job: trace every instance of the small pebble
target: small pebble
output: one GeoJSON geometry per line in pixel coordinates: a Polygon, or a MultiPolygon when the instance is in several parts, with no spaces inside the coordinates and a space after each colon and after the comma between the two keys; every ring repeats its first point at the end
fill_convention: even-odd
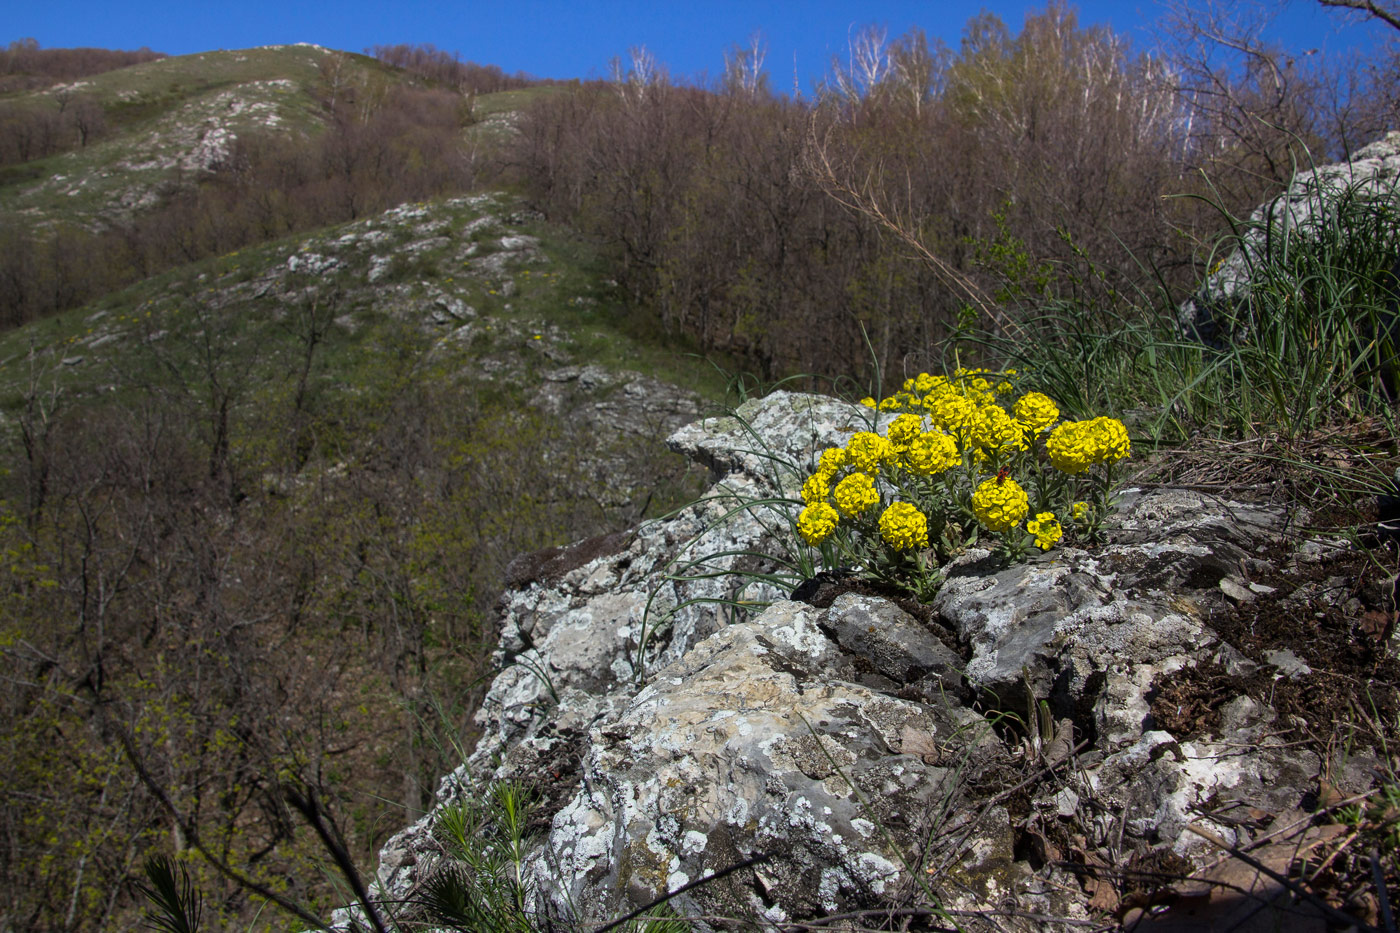
{"type": "Polygon", "coordinates": [[[1219,587],[1224,594],[1236,604],[1242,604],[1255,599],[1255,593],[1249,588],[1234,579],[1226,577],[1220,580],[1219,587]]]}

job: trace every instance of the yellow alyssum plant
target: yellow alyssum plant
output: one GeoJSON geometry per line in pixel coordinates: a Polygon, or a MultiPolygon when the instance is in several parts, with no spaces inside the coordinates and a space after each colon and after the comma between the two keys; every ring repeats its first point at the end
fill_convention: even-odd
{"type": "Polygon", "coordinates": [[[889,398],[862,402],[883,415],[884,431],[857,431],[843,447],[826,448],[800,489],[804,507],[796,519],[796,535],[820,553],[826,567],[853,566],[875,578],[908,589],[921,599],[931,597],[942,580],[939,569],[947,559],[985,535],[993,537],[995,550],[1009,559],[1021,559],[1032,546],[1047,551],[1070,533],[1076,540],[1094,542],[1113,503],[1115,464],[1130,455],[1131,443],[1123,423],[1107,416],[1084,421],[1062,421],[1058,404],[1036,391],[1017,393],[1014,374],[960,368],[952,376],[917,375],[889,398]]]}

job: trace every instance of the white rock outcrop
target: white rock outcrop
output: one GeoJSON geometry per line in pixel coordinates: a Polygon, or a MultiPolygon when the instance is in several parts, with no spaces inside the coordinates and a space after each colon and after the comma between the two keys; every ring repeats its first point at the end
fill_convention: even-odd
{"type": "Polygon", "coordinates": [[[1251,278],[1261,264],[1279,255],[1289,237],[1309,237],[1337,217],[1339,203],[1360,204],[1375,202],[1388,203],[1393,217],[1395,203],[1400,197],[1400,131],[1391,131],[1382,138],[1356,151],[1348,161],[1320,166],[1296,174],[1285,192],[1257,207],[1245,222],[1244,233],[1235,247],[1212,271],[1198,292],[1178,308],[1178,319],[1183,333],[1213,344],[1244,335],[1230,329],[1251,326],[1247,314],[1242,321],[1232,307],[1249,296],[1251,278]]]}
{"type": "MultiPolygon", "coordinates": [[[[501,604],[500,672],[478,716],[485,733],[467,764],[441,782],[445,802],[507,777],[536,783],[550,824],[527,862],[534,912],[567,922],[604,922],[675,891],[671,906],[690,916],[802,919],[893,903],[913,892],[932,892],[947,909],[1000,910],[1002,928],[1037,928],[1013,912],[1070,918],[1089,915],[1073,884],[1046,884],[1053,871],[1017,848],[1030,819],[1083,818],[1086,797],[1101,829],[1128,850],[1190,857],[1206,844],[1185,828],[1192,821],[1232,840],[1239,828],[1202,817],[1207,801],[1236,800],[1288,811],[1316,781],[1318,760],[1277,740],[1273,712],[1244,696],[1228,706],[1219,733],[1183,742],[1153,724],[1148,699],[1155,683],[1199,662],[1251,666],[1208,627],[1209,609],[1225,603],[1220,581],[1247,578],[1261,548],[1284,526],[1280,511],[1179,490],[1129,491],[1106,546],[1091,552],[1064,547],[1008,568],[975,549],[953,562],[937,600],[912,615],[886,598],[852,593],[803,602],[737,571],[766,572],[791,543],[783,508],[757,503],[790,493],[817,451],[865,425],[866,411],[831,399],[783,392],[741,406],[737,417],[704,419],[672,435],[671,445],[710,467],[716,482],[706,498],[673,518],[520,560],[501,604]],[[1044,700],[1055,729],[1041,736],[1006,715],[1026,706],[1044,700]],[[1074,750],[1074,776],[1054,779],[1046,766],[1066,761],[1074,750]],[[756,614],[735,611],[742,601],[771,603],[756,614]]],[[[386,899],[412,904],[415,888],[445,863],[431,813],[385,846],[377,882],[386,899]]]]}

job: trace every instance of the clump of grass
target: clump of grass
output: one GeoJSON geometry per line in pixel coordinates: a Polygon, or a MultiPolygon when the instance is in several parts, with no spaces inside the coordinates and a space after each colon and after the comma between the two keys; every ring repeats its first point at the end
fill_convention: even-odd
{"type": "Polygon", "coordinates": [[[1400,249],[1400,208],[1392,191],[1377,191],[1360,181],[1330,189],[1315,178],[1289,197],[1310,205],[1311,214],[1299,222],[1291,202],[1282,217],[1272,209],[1246,221],[1229,216],[1232,232],[1226,241],[1247,268],[1246,284],[1214,306],[1226,348],[1216,362],[1227,385],[1243,390],[1238,417],[1250,423],[1273,423],[1286,437],[1295,437],[1329,421],[1334,413],[1371,414],[1383,411],[1394,398],[1400,301],[1396,275],[1400,249]]]}
{"type": "Polygon", "coordinates": [[[202,895],[194,887],[185,866],[176,864],[170,857],[161,855],[148,858],[144,870],[148,883],[137,883],[137,888],[150,904],[147,921],[151,928],[168,933],[197,933],[201,928],[203,913],[202,895]]]}
{"type": "Polygon", "coordinates": [[[1396,344],[1400,343],[1400,206],[1394,193],[1359,182],[1342,185],[1315,176],[1288,194],[1287,203],[1313,205],[1305,220],[1273,209],[1244,219],[1221,209],[1229,227],[1210,254],[1234,258],[1217,266],[1244,270],[1233,287],[1203,290],[1208,325],[1184,334],[1173,297],[1166,289],[1124,297],[1117,307],[1097,308],[1055,299],[1021,311],[1021,329],[1014,335],[982,333],[963,339],[1002,366],[1019,368],[1070,410],[1084,413],[1097,408],[1139,411],[1143,428],[1155,440],[1180,441],[1200,432],[1235,438],[1274,435],[1290,441],[1343,419],[1388,414],[1397,386],[1396,344]]]}
{"type": "Polygon", "coordinates": [[[515,781],[501,781],[488,786],[480,797],[462,797],[438,810],[437,833],[450,858],[423,884],[418,903],[432,921],[451,925],[455,929],[502,931],[526,931],[534,929],[525,906],[530,893],[523,866],[534,840],[528,828],[535,800],[529,790],[515,781]]]}
{"type": "MultiPolygon", "coordinates": [[[[358,918],[384,933],[405,933],[423,926],[466,933],[535,933],[542,930],[572,929],[537,916],[529,907],[533,894],[525,866],[537,840],[531,828],[536,802],[531,789],[517,781],[496,781],[473,795],[464,795],[436,810],[434,832],[446,855],[407,903],[391,904],[375,900],[374,908],[396,907],[390,915],[358,918]]],[[[150,906],[147,920],[152,928],[170,933],[199,933],[203,916],[202,896],[185,871],[165,855],[149,859],[145,870],[150,883],[136,885],[150,906]]],[[[684,933],[692,928],[663,903],[639,916],[628,916],[607,927],[634,933],[684,933]]]]}

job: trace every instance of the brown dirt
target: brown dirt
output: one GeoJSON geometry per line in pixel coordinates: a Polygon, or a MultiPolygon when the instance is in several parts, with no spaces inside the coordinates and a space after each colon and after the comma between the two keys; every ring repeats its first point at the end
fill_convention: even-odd
{"type": "Polygon", "coordinates": [[[1223,639],[1261,667],[1248,676],[1232,677],[1218,664],[1203,664],[1160,681],[1151,713],[1159,726],[1182,738],[1212,731],[1218,724],[1218,707],[1242,693],[1273,707],[1298,732],[1297,739],[1314,741],[1318,754],[1326,754],[1328,742],[1344,724],[1395,723],[1400,712],[1400,665],[1389,646],[1395,618],[1394,578],[1400,563],[1393,545],[1377,545],[1370,549],[1340,551],[1322,562],[1293,564],[1282,550],[1270,556],[1269,564],[1289,569],[1256,576],[1254,580],[1275,590],[1212,616],[1210,625],[1223,639]],[[1270,652],[1289,650],[1312,670],[1303,676],[1285,677],[1267,660],[1270,652]]]}
{"type": "Polygon", "coordinates": [[[1155,696],[1149,708],[1156,727],[1181,737],[1213,731],[1219,724],[1219,704],[1238,694],[1237,685],[1218,663],[1207,661],[1194,668],[1158,681],[1155,696]]]}
{"type": "Polygon", "coordinates": [[[565,740],[557,743],[535,763],[531,788],[536,796],[534,808],[528,830],[533,833],[548,833],[553,816],[571,800],[582,778],[582,757],[586,736],[580,733],[572,732],[559,736],[565,740]]]}
{"type": "MultiPolygon", "coordinates": [[[[1297,563],[1282,545],[1268,557],[1268,564],[1283,569],[1251,579],[1275,590],[1214,614],[1208,623],[1224,640],[1260,667],[1246,676],[1233,676],[1219,663],[1207,662],[1158,680],[1150,712],[1157,725],[1182,739],[1218,731],[1221,705],[1243,694],[1276,710],[1284,740],[1301,743],[1329,762],[1340,749],[1394,749],[1400,734],[1400,666],[1392,640],[1396,619],[1395,579],[1400,568],[1400,547],[1372,538],[1360,548],[1341,550],[1316,563],[1297,563]],[[1286,677],[1266,659],[1275,650],[1289,650],[1312,670],[1302,676],[1286,677]]],[[[1290,874],[1331,906],[1374,924],[1375,901],[1369,853],[1361,847],[1332,844],[1291,866],[1290,874]]],[[[1322,807],[1336,791],[1319,775],[1317,825],[1337,822],[1337,816],[1322,807]]],[[[1393,851],[1382,857],[1388,889],[1400,891],[1400,870],[1393,851]]]]}

